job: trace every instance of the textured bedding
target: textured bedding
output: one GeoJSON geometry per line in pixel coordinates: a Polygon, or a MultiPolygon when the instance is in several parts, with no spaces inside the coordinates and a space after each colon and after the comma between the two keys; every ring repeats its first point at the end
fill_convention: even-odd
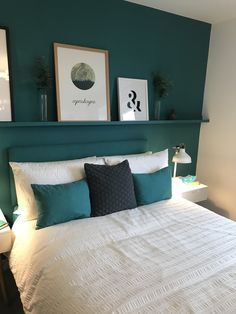
{"type": "Polygon", "coordinates": [[[213,213],[193,203],[183,200],[173,199],[101,217],[73,221],[39,230],[34,230],[35,221],[17,222],[14,227],[16,238],[10,257],[10,266],[19,289],[25,312],[35,314],[64,314],[136,313],[236,313],[236,223],[213,213]]]}

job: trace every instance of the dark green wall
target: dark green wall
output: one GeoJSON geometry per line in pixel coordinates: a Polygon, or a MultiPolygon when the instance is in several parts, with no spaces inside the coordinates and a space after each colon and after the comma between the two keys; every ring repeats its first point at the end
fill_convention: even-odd
{"type": "MultiPolygon", "coordinates": [[[[201,118],[201,112],[210,30],[210,25],[208,24],[130,3],[122,0],[69,0],[65,1],[55,0],[28,0],[18,1],[9,0],[1,2],[0,19],[0,24],[9,26],[10,38],[11,56],[15,117],[17,121],[31,121],[39,119],[39,109],[37,105],[37,92],[32,79],[31,70],[35,57],[45,55],[48,59],[54,74],[52,42],[58,42],[83,46],[100,48],[109,50],[111,111],[113,120],[117,119],[117,97],[116,80],[118,76],[149,79],[149,95],[150,115],[152,119],[153,94],[151,80],[151,72],[159,70],[170,77],[174,84],[174,89],[165,104],[166,109],[175,107],[179,118],[201,118]]],[[[50,104],[50,118],[56,120],[55,91],[53,87],[50,104]]]]}
{"type": "MultiPolygon", "coordinates": [[[[16,121],[35,121],[39,120],[40,109],[37,102],[37,91],[32,79],[32,66],[36,57],[44,55],[48,59],[51,71],[54,76],[53,51],[53,42],[57,42],[104,49],[109,50],[110,81],[111,113],[112,120],[116,120],[118,111],[116,81],[117,77],[143,78],[149,80],[149,104],[150,118],[153,118],[153,108],[154,98],[151,81],[151,75],[153,71],[160,71],[168,76],[174,82],[174,89],[164,102],[163,107],[162,118],[166,118],[166,113],[172,108],[176,109],[178,119],[201,119],[202,104],[211,25],[120,0],[69,0],[65,1],[55,0],[20,0],[1,1],[0,18],[0,25],[8,26],[9,30],[10,52],[10,62],[12,71],[13,103],[16,121]]],[[[0,186],[0,206],[7,208],[9,197],[6,186],[7,175],[6,168],[7,163],[6,154],[6,148],[13,145],[64,143],[68,142],[101,140],[105,139],[148,138],[150,149],[156,149],[170,147],[176,143],[185,142],[193,158],[193,164],[184,168],[185,173],[195,171],[199,131],[199,125],[145,126],[110,127],[68,127],[0,128],[0,142],[1,166],[0,186]]],[[[56,109],[55,88],[53,84],[49,99],[49,120],[56,120],[56,109]]]]}

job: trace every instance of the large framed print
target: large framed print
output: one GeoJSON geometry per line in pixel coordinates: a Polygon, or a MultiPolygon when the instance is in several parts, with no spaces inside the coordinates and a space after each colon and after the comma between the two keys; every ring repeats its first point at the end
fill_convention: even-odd
{"type": "Polygon", "coordinates": [[[55,72],[56,78],[57,101],[58,121],[105,121],[110,120],[109,80],[108,57],[108,51],[98,49],[54,43],[55,72]]]}
{"type": "Polygon", "coordinates": [[[149,120],[148,103],[148,97],[147,80],[138,79],[122,78],[118,78],[118,87],[119,109],[119,113],[120,121],[132,121],[149,120]]]}
{"type": "Polygon", "coordinates": [[[8,46],[8,29],[5,27],[1,27],[0,25],[0,121],[12,121],[12,110],[11,105],[12,101],[11,92],[11,88],[9,63],[8,46]]]}

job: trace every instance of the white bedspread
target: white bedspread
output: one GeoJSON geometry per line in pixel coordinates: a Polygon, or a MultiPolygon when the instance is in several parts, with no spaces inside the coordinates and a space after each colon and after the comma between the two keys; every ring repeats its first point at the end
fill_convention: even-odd
{"type": "Polygon", "coordinates": [[[136,313],[182,313],[236,313],[236,223],[219,216],[188,201],[171,199],[132,210],[124,211],[107,216],[74,221],[40,230],[34,230],[34,222],[16,223],[16,238],[10,258],[10,265],[18,286],[26,313],[45,314],[136,313]]]}

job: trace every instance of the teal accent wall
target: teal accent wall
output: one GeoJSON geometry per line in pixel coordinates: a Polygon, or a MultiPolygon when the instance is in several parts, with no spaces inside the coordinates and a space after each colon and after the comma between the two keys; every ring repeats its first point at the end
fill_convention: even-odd
{"type": "MultiPolygon", "coordinates": [[[[117,94],[116,81],[117,77],[143,78],[149,80],[149,95],[150,117],[153,118],[153,102],[154,98],[151,81],[151,72],[160,70],[170,78],[174,84],[173,91],[163,105],[163,119],[167,111],[172,107],[176,109],[178,118],[201,118],[201,112],[207,60],[210,30],[210,25],[208,24],[120,0],[69,0],[65,1],[57,0],[25,0],[21,1],[9,0],[1,2],[0,19],[0,24],[8,26],[10,35],[11,58],[15,116],[16,121],[35,121],[39,119],[39,110],[37,102],[37,91],[33,81],[31,69],[36,57],[44,55],[48,60],[51,66],[51,72],[54,73],[53,50],[53,42],[57,42],[109,50],[111,111],[112,119],[117,120],[117,94]]],[[[51,93],[49,116],[51,120],[56,120],[55,88],[52,88],[51,93]]]]}
{"type": "MultiPolygon", "coordinates": [[[[140,78],[148,80],[149,104],[150,120],[153,116],[154,96],[151,77],[153,71],[160,71],[170,78],[174,84],[174,89],[162,104],[162,118],[166,118],[167,113],[171,108],[175,108],[178,119],[201,119],[202,105],[211,25],[201,22],[119,0],[69,0],[65,1],[57,0],[44,1],[28,0],[17,1],[9,0],[1,3],[0,18],[0,24],[9,27],[10,63],[12,72],[13,102],[15,121],[39,121],[40,111],[37,100],[37,90],[32,79],[32,66],[36,57],[45,56],[50,64],[50,71],[54,77],[53,42],[57,42],[109,50],[111,114],[112,120],[118,120],[118,107],[116,81],[118,77],[140,78]]],[[[148,138],[149,149],[156,150],[172,146],[181,142],[185,142],[193,159],[193,164],[182,166],[181,174],[195,173],[199,133],[199,124],[191,125],[160,125],[96,126],[4,128],[0,128],[0,206],[6,214],[10,216],[8,187],[7,148],[14,145],[28,145],[109,140],[114,139],[148,138]]],[[[55,86],[53,81],[53,87],[50,91],[49,100],[49,120],[57,120],[55,86]]]]}

